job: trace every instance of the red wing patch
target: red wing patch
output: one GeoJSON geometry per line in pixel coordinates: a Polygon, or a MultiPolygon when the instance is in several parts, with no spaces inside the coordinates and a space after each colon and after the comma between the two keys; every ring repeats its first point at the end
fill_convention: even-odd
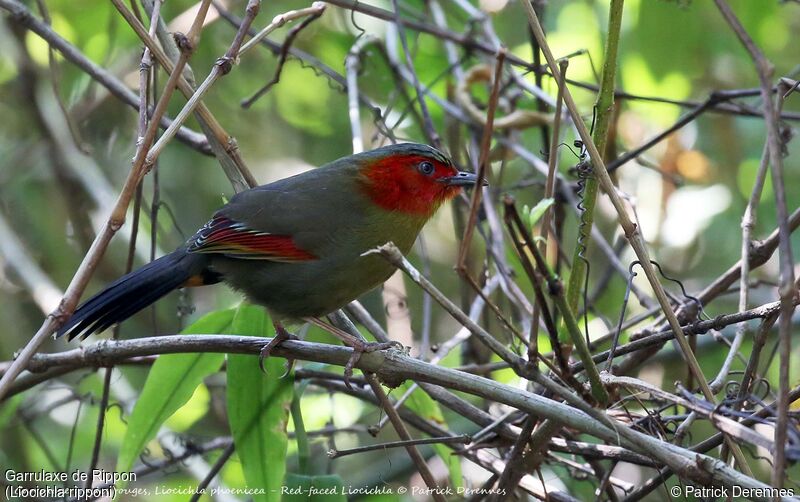
{"type": "Polygon", "coordinates": [[[249,228],[222,215],[217,215],[202,228],[191,240],[188,247],[188,252],[199,253],[217,253],[241,259],[264,260],[283,262],[291,262],[315,260],[316,256],[296,246],[291,236],[270,234],[249,228]]]}

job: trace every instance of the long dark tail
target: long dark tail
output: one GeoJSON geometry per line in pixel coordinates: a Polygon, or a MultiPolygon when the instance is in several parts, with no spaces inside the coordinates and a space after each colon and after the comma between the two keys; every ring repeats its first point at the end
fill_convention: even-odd
{"type": "Polygon", "coordinates": [[[102,331],[117,323],[121,322],[153,303],[170,292],[185,285],[195,286],[217,282],[220,278],[207,269],[208,255],[190,254],[183,249],[179,249],[174,252],[164,256],[122,277],[81,305],[72,316],[58,331],[57,338],[67,334],[69,340],[79,336],[85,338],[93,333],[102,331]]]}

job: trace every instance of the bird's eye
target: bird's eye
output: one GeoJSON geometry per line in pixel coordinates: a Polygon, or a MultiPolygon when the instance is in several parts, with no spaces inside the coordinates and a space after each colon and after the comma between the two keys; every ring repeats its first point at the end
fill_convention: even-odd
{"type": "Polygon", "coordinates": [[[424,161],[419,163],[418,168],[421,173],[425,175],[431,175],[434,171],[434,166],[432,162],[428,161],[424,161]]]}

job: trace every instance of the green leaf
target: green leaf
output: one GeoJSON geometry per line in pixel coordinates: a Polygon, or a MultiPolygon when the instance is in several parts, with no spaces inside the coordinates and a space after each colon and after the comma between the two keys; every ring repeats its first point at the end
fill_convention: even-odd
{"type": "MultiPolygon", "coordinates": [[[[284,372],[284,358],[268,357],[264,362],[266,375],[260,370],[257,358],[249,355],[228,354],[227,377],[227,405],[229,422],[235,445],[248,487],[255,492],[253,496],[256,502],[280,500],[282,486],[285,473],[288,438],[286,430],[289,408],[293,394],[293,382],[290,376],[279,378],[284,372]]],[[[249,336],[269,336],[271,332],[269,320],[263,308],[242,304],[237,310],[232,326],[233,334],[249,336]]]]}
{"type": "Polygon", "coordinates": [[[347,500],[344,491],[343,480],[337,475],[330,475],[310,476],[288,473],[284,485],[284,493],[281,499],[282,502],[304,502],[308,501],[323,502],[342,502],[347,500]]]}
{"type": "Polygon", "coordinates": [[[541,219],[545,212],[554,202],[554,198],[544,198],[537,203],[530,211],[528,215],[528,222],[530,227],[535,226],[537,222],[541,219]]]}
{"type": "MultiPolygon", "coordinates": [[[[446,423],[439,404],[435,401],[426,393],[419,388],[412,393],[407,401],[407,406],[421,416],[423,419],[432,421],[436,423],[445,425],[446,423]]],[[[453,454],[453,450],[442,444],[434,444],[433,447],[437,454],[444,462],[447,465],[450,477],[451,485],[456,488],[463,486],[463,480],[460,461],[460,457],[453,454]]],[[[404,384],[406,387],[412,384],[404,384]]]]}
{"type": "MultiPolygon", "coordinates": [[[[189,353],[161,355],[153,365],[140,395],[128,420],[128,426],[121,446],[116,468],[116,472],[128,472],[148,442],[153,439],[163,423],[188,401],[206,376],[219,370],[224,360],[224,354],[208,353],[189,353]]],[[[183,330],[183,334],[196,333],[217,333],[226,331],[234,317],[234,309],[211,312],[183,330]]]]}
{"type": "Polygon", "coordinates": [[[166,427],[175,432],[180,433],[188,431],[196,422],[206,416],[208,412],[211,399],[210,393],[208,389],[205,385],[201,384],[195,388],[194,392],[189,400],[165,422],[166,427]]]}

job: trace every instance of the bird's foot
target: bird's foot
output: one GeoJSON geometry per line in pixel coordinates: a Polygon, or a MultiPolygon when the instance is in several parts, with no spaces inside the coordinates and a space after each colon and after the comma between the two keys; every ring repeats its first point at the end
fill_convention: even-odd
{"type": "Polygon", "coordinates": [[[306,317],[304,320],[327,331],[337,337],[347,346],[351,347],[354,350],[344,368],[344,382],[348,389],[353,389],[349,382],[353,374],[353,369],[358,362],[362,354],[390,348],[398,348],[403,350],[404,346],[400,343],[395,341],[383,342],[368,342],[363,339],[319,319],[314,317],[306,317]]]}
{"type": "Polygon", "coordinates": [[[344,382],[347,387],[352,390],[350,379],[353,374],[353,369],[360,359],[362,354],[392,348],[404,349],[401,343],[395,341],[383,342],[367,342],[359,340],[353,340],[351,345],[353,352],[345,366],[344,371],[344,382]]]}
{"type": "MultiPolygon", "coordinates": [[[[270,356],[272,350],[286,340],[296,340],[299,338],[292,334],[285,329],[282,324],[275,322],[274,324],[276,335],[261,350],[259,354],[259,366],[262,372],[267,373],[264,364],[264,360],[270,356]]],[[[286,363],[285,372],[278,378],[282,378],[289,374],[294,364],[294,358],[286,358],[286,363]]]]}

